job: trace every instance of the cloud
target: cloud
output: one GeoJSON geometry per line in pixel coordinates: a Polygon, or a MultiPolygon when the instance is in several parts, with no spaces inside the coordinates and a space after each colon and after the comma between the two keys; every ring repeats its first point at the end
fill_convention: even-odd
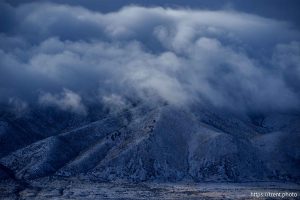
{"type": "Polygon", "coordinates": [[[102,101],[106,108],[110,110],[111,112],[115,113],[127,108],[130,108],[132,105],[125,99],[121,96],[116,94],[109,94],[111,95],[104,96],[102,97],[102,101]]]}
{"type": "Polygon", "coordinates": [[[11,97],[8,102],[11,108],[12,108],[12,112],[18,117],[20,117],[27,113],[28,109],[28,103],[23,101],[20,99],[11,97]]]}
{"type": "Polygon", "coordinates": [[[278,44],[275,49],[275,51],[273,55],[272,60],[274,66],[278,66],[278,70],[283,73],[282,74],[285,80],[293,89],[293,90],[299,94],[300,90],[300,43],[295,41],[285,44],[278,44]]]}
{"type": "Polygon", "coordinates": [[[7,97],[17,96],[33,103],[37,101],[42,104],[56,106],[63,110],[82,113],[86,113],[88,105],[83,105],[83,102],[103,103],[110,107],[120,108],[129,105],[131,101],[156,102],[166,102],[178,106],[187,106],[196,103],[241,113],[258,112],[281,112],[300,111],[299,76],[300,72],[299,53],[300,46],[298,30],[292,29],[289,23],[233,11],[210,11],[153,7],[127,6],[118,11],[105,14],[77,6],[62,5],[45,3],[31,3],[12,8],[16,19],[9,22],[15,26],[13,30],[4,29],[0,37],[0,99],[3,103],[7,97]],[[41,96],[40,91],[46,92],[41,96]]]}
{"type": "Polygon", "coordinates": [[[64,89],[62,93],[54,95],[49,93],[42,94],[39,98],[39,103],[46,106],[56,106],[61,109],[61,110],[74,112],[80,114],[86,114],[86,112],[87,112],[85,107],[82,103],[81,101],[81,97],[77,94],[67,89],[64,89]]]}

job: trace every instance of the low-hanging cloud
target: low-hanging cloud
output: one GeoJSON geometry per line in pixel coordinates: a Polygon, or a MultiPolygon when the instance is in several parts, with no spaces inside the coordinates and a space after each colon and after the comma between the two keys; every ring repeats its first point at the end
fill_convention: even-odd
{"type": "Polygon", "coordinates": [[[90,102],[125,105],[131,100],[154,101],[165,101],[176,106],[185,106],[195,103],[199,103],[238,112],[256,112],[299,111],[300,87],[300,53],[299,32],[291,28],[289,23],[233,11],[209,11],[155,7],[151,8],[132,6],[125,7],[118,11],[105,14],[88,10],[82,7],[44,3],[30,3],[7,9],[6,22],[10,24],[0,35],[0,101],[5,102],[10,98],[19,98],[32,104],[55,105],[64,110],[82,113],[87,113],[86,105],[90,102]]]}
{"type": "Polygon", "coordinates": [[[43,105],[57,106],[57,107],[61,109],[61,110],[74,112],[80,114],[86,114],[86,110],[85,106],[81,103],[81,97],[77,94],[69,90],[65,89],[64,89],[62,93],[57,95],[58,94],[54,95],[50,93],[47,93],[40,95],[39,99],[39,103],[43,105]]]}

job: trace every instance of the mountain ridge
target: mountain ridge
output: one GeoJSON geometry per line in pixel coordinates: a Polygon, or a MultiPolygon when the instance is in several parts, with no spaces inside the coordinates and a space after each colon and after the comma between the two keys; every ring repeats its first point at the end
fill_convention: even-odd
{"type": "Polygon", "coordinates": [[[33,179],[50,176],[85,177],[90,179],[103,181],[124,180],[136,182],[145,181],[178,181],[188,179],[196,182],[207,181],[219,182],[226,181],[240,182],[249,181],[281,180],[298,182],[300,175],[297,169],[299,165],[299,159],[297,143],[299,139],[300,128],[298,124],[299,118],[295,116],[279,117],[283,125],[276,127],[272,125],[276,121],[276,117],[265,118],[271,122],[264,127],[258,127],[228,115],[201,109],[189,110],[168,105],[156,107],[141,105],[126,111],[112,114],[105,118],[75,128],[69,131],[50,136],[20,148],[0,158],[0,164],[12,170],[17,179],[33,179]],[[274,164],[273,158],[276,154],[285,163],[274,164]]]}

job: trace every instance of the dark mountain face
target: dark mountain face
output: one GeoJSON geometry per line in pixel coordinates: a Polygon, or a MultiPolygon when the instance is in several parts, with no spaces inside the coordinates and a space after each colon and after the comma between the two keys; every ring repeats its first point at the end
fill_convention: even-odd
{"type": "Polygon", "coordinates": [[[1,178],[32,179],[50,176],[84,177],[93,180],[109,181],[113,180],[142,181],[178,181],[182,180],[203,181],[240,181],[277,180],[299,181],[300,177],[299,170],[300,164],[299,150],[300,132],[300,117],[295,115],[279,115],[265,116],[259,125],[253,122],[251,118],[242,120],[233,115],[222,112],[203,109],[201,106],[196,106],[192,109],[181,108],[168,105],[154,106],[140,104],[133,108],[112,113],[104,113],[85,117],[78,115],[50,109],[40,112],[36,111],[21,117],[15,118],[9,115],[2,115],[0,129],[1,153],[0,165],[1,178]]]}

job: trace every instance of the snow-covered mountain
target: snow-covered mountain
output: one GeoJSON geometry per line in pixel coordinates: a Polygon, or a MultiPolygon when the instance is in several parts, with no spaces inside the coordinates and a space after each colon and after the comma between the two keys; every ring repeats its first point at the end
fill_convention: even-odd
{"type": "Polygon", "coordinates": [[[239,181],[284,180],[299,182],[300,178],[300,149],[299,145],[300,137],[300,117],[295,115],[278,115],[264,116],[259,123],[254,123],[253,119],[242,118],[216,111],[212,111],[201,107],[185,108],[174,107],[169,105],[153,106],[140,105],[133,108],[118,112],[90,117],[85,117],[44,111],[17,118],[2,114],[0,126],[1,155],[0,164],[0,178],[13,177],[17,179],[31,179],[48,176],[73,176],[102,181],[117,180],[136,181],[173,181],[190,180],[198,182],[205,181],[239,181]],[[98,121],[93,119],[98,117],[98,121]]]}

